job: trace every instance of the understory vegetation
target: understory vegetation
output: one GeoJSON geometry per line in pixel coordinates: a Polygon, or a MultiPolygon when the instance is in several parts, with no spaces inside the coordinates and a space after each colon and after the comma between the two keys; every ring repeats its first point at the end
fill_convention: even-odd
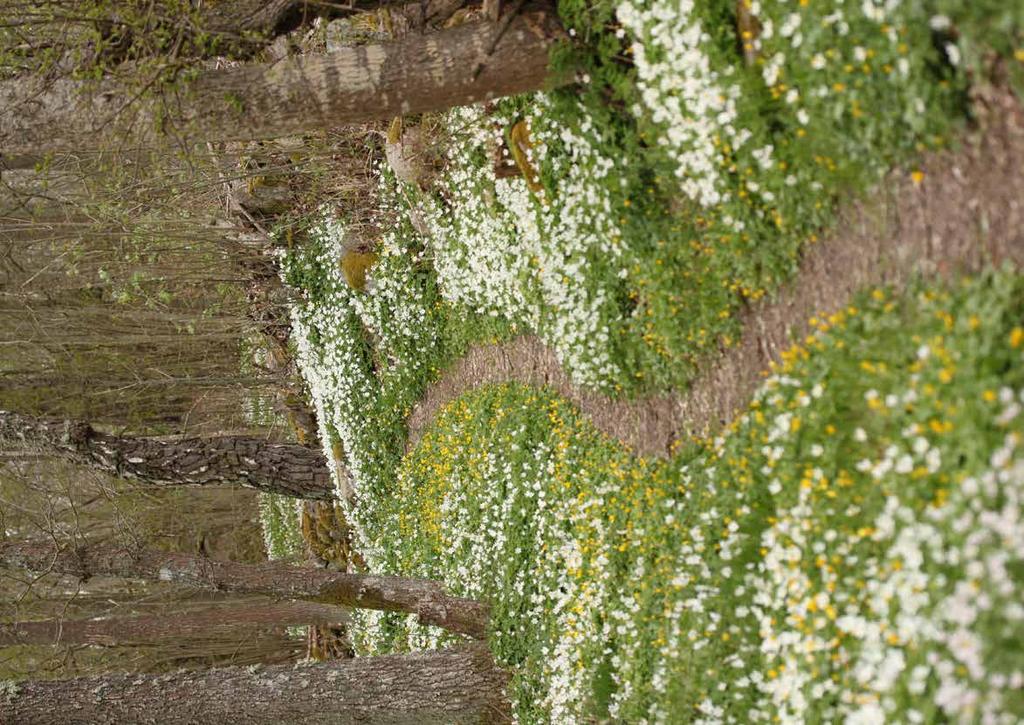
{"type": "MultiPolygon", "coordinates": [[[[1013,722],[1024,714],[1024,660],[1014,644],[1024,635],[1024,614],[1017,597],[1024,569],[1021,510],[1024,481],[1020,411],[1024,398],[1024,287],[1014,274],[996,274],[948,288],[919,287],[897,298],[880,289],[813,323],[816,330],[768,377],[747,411],[717,438],[683,447],[671,460],[642,460],[596,431],[568,404],[547,392],[508,385],[483,389],[452,403],[400,468],[391,495],[372,501],[381,524],[366,533],[377,550],[376,569],[443,580],[454,592],[491,601],[496,609],[492,639],[498,658],[516,673],[511,690],[520,720],[573,722],[590,715],[630,722],[671,720],[683,712],[705,721],[881,721],[933,722],[938,718],[1013,722]]],[[[368,626],[359,643],[366,653],[426,647],[443,636],[407,621],[363,614],[368,626]]]]}
{"type": "MultiPolygon", "coordinates": [[[[377,171],[380,235],[373,256],[353,256],[354,221],[325,206],[281,260],[283,277],[303,298],[292,310],[293,340],[328,458],[344,465],[338,494],[369,570],[439,579],[454,593],[493,604],[492,651],[514,675],[508,693],[519,721],[883,722],[1015,722],[1024,717],[1024,611],[1017,596],[1024,577],[1022,407],[1024,396],[1024,281],[1011,269],[944,283],[917,280],[906,290],[875,289],[810,321],[812,333],[788,350],[744,412],[714,438],[681,445],[669,459],[642,459],[592,427],[576,409],[550,391],[505,385],[481,389],[450,404],[412,450],[407,450],[407,417],[433,381],[471,346],[536,332],[578,384],[615,396],[685,388],[710,355],[738,339],[738,312],[795,274],[802,248],[826,234],[837,205],[877,184],[897,167],[921,184],[917,155],[950,144],[969,113],[969,90],[999,67],[1015,83],[1024,65],[1024,9],[995,1],[715,2],[632,0],[618,4],[563,0],[558,6],[573,43],[555,62],[584,69],[572,88],[453,111],[422,123],[447,130],[431,183],[404,184],[381,163],[377,171]]],[[[450,636],[400,617],[359,611],[352,631],[359,653],[376,654],[437,646],[450,636]]],[[[264,524],[279,556],[294,550],[294,510],[267,500],[264,524]]]]}
{"type": "MultiPolygon", "coordinates": [[[[880,289],[812,322],[816,332],[787,352],[745,413],[717,438],[685,446],[670,460],[640,459],[591,427],[577,411],[551,393],[509,385],[483,389],[450,405],[412,453],[374,487],[360,488],[356,513],[370,569],[440,579],[456,594],[487,599],[495,608],[492,642],[499,660],[516,672],[511,691],[521,721],[574,721],[588,714],[657,721],[683,711],[711,720],[831,720],[850,716],[971,719],[986,712],[1021,715],[1020,686],[1024,670],[1017,648],[1024,616],[1016,597],[1022,575],[1020,415],[1024,394],[1024,289],[1018,276],[1006,271],[945,288],[921,285],[899,297],[880,289]]],[[[361,612],[356,645],[366,654],[434,646],[446,636],[408,621],[361,612]]]]}
{"type": "Polygon", "coordinates": [[[794,272],[802,245],[813,243],[832,218],[836,203],[877,183],[893,166],[925,150],[946,145],[966,113],[967,70],[957,37],[975,54],[1022,23],[1019,10],[954,3],[889,2],[839,3],[740,2],[741,19],[733,2],[566,3],[559,4],[571,36],[578,41],[560,62],[586,68],[573,89],[456,111],[448,124],[453,137],[438,192],[420,199],[415,208],[430,221],[433,262],[446,296],[484,314],[497,315],[541,334],[577,382],[614,394],[685,385],[708,353],[735,342],[735,313],[745,302],[761,298],[794,272]],[[494,158],[514,158],[523,176],[497,177],[494,158]]]}

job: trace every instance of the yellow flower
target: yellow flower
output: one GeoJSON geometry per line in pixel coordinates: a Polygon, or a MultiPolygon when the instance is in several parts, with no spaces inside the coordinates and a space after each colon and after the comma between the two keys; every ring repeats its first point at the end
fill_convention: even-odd
{"type": "Polygon", "coordinates": [[[1011,331],[1009,339],[1011,347],[1016,349],[1024,343],[1024,328],[1017,326],[1011,331]]]}
{"type": "Polygon", "coordinates": [[[920,170],[916,170],[911,173],[911,178],[915,186],[918,186],[922,183],[925,176],[924,172],[920,170]]]}

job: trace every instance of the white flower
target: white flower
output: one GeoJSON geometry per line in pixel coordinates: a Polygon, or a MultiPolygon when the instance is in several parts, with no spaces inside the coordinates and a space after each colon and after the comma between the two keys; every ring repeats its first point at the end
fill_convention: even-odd
{"type": "Polygon", "coordinates": [[[862,705],[859,709],[847,715],[844,721],[845,725],[884,725],[886,722],[885,713],[877,702],[872,702],[862,705]]]}
{"type": "Polygon", "coordinates": [[[944,46],[944,50],[947,58],[951,65],[958,67],[961,63],[961,53],[959,47],[953,43],[946,43],[944,46]]]}
{"type": "Polygon", "coordinates": [[[967,668],[972,678],[980,681],[984,676],[984,670],[981,660],[981,643],[977,636],[969,630],[960,628],[946,641],[952,655],[967,668]]]}
{"type": "Polygon", "coordinates": [[[1021,406],[1015,402],[1005,408],[996,419],[996,423],[1001,426],[1006,426],[1020,414],[1021,410],[1021,406]]]}

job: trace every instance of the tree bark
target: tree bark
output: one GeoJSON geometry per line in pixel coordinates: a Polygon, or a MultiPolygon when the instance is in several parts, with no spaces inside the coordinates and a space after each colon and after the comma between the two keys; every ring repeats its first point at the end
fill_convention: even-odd
{"type": "Polygon", "coordinates": [[[266,492],[306,499],[333,500],[334,490],[331,474],[321,451],[299,445],[271,443],[260,437],[244,436],[222,436],[206,438],[184,438],[167,441],[143,437],[119,436],[98,432],[86,422],[38,418],[0,410],[0,439],[56,452],[74,461],[120,476],[153,485],[198,485],[239,484],[266,492]]]}
{"type": "Polygon", "coordinates": [[[412,35],[399,42],[352,47],[322,56],[292,57],[274,63],[200,72],[197,78],[175,90],[143,92],[111,81],[92,86],[64,78],[41,90],[31,83],[11,82],[0,85],[0,107],[9,111],[0,115],[0,147],[5,157],[26,158],[50,152],[70,152],[112,145],[151,146],[168,139],[187,148],[200,141],[265,139],[390,118],[411,113],[428,112],[535,90],[567,80],[549,75],[548,53],[561,31],[554,14],[546,8],[524,10],[508,23],[475,22],[425,35],[412,35]]]}
{"type": "Polygon", "coordinates": [[[19,645],[86,645],[109,646],[140,645],[208,637],[214,632],[263,625],[282,627],[310,625],[337,625],[347,621],[347,611],[336,606],[311,602],[266,602],[225,603],[183,613],[158,616],[135,616],[85,620],[47,620],[0,624],[0,647],[19,645]]]}
{"type": "Polygon", "coordinates": [[[508,721],[507,708],[501,700],[506,678],[495,666],[487,653],[476,647],[401,655],[360,658],[323,663],[261,667],[226,667],[203,671],[156,675],[119,674],[69,680],[17,683],[14,693],[0,699],[0,721],[38,725],[77,723],[160,723],[167,725],[202,723],[328,723],[337,724],[472,723],[508,721]]]}
{"type": "Polygon", "coordinates": [[[19,55],[32,54],[32,48],[65,49],[64,57],[57,63],[60,69],[90,69],[90,64],[112,66],[124,61],[159,54],[187,60],[228,55],[235,58],[250,56],[276,37],[294,30],[312,18],[350,15],[396,4],[395,0],[350,0],[343,2],[309,0],[221,0],[201,4],[192,12],[183,12],[181,4],[172,0],[153,0],[143,5],[134,0],[111,0],[101,3],[78,0],[38,0],[31,2],[0,0],[0,16],[11,26],[18,28],[25,43],[17,45],[19,55]],[[95,37],[101,38],[99,47],[94,47],[95,37]]]}
{"type": "Polygon", "coordinates": [[[329,2],[309,0],[231,0],[227,2],[222,0],[203,7],[199,19],[199,29],[205,33],[245,41],[253,36],[266,40],[293,30],[299,26],[303,20],[319,16],[342,16],[396,6],[397,13],[422,15],[424,22],[443,20],[454,10],[454,0],[433,0],[409,2],[405,0],[346,0],[342,2],[329,2]]]}
{"type": "MultiPolygon", "coordinates": [[[[255,35],[266,38],[276,35],[290,28],[289,19],[300,18],[305,14],[316,15],[315,3],[302,0],[232,0],[228,2],[219,2],[204,6],[200,18],[200,30],[208,34],[225,35],[234,39],[243,40],[248,36],[255,35]]],[[[362,5],[370,5],[363,0],[362,5]]]]}
{"type": "Polygon", "coordinates": [[[333,572],[323,569],[304,568],[278,562],[247,564],[220,561],[179,553],[85,545],[77,548],[57,548],[50,542],[0,542],[0,565],[40,572],[53,572],[85,578],[101,575],[173,582],[194,587],[291,599],[300,599],[345,606],[416,614],[420,622],[478,638],[486,636],[490,608],[484,603],[448,595],[438,582],[424,579],[333,572]]]}

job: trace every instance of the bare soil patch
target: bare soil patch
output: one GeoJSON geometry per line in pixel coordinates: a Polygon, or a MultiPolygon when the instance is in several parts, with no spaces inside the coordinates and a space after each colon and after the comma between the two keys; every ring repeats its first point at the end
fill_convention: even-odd
{"type": "Polygon", "coordinates": [[[893,171],[870,196],[842,207],[831,235],[804,250],[798,275],[771,298],[750,306],[742,314],[743,332],[738,344],[708,359],[689,389],[672,394],[633,400],[613,400],[573,385],[554,355],[536,336],[524,336],[500,345],[475,346],[434,384],[408,417],[410,449],[444,405],[476,387],[508,381],[548,387],[574,402],[600,429],[641,454],[667,456],[676,440],[714,431],[746,406],[768,367],[793,340],[806,334],[809,317],[843,308],[858,290],[877,285],[902,285],[916,275],[950,277],[1006,263],[1024,267],[1024,105],[1007,90],[986,88],[975,94],[976,121],[957,149],[927,155],[913,169],[925,174],[918,183],[907,168],[893,171]]]}

